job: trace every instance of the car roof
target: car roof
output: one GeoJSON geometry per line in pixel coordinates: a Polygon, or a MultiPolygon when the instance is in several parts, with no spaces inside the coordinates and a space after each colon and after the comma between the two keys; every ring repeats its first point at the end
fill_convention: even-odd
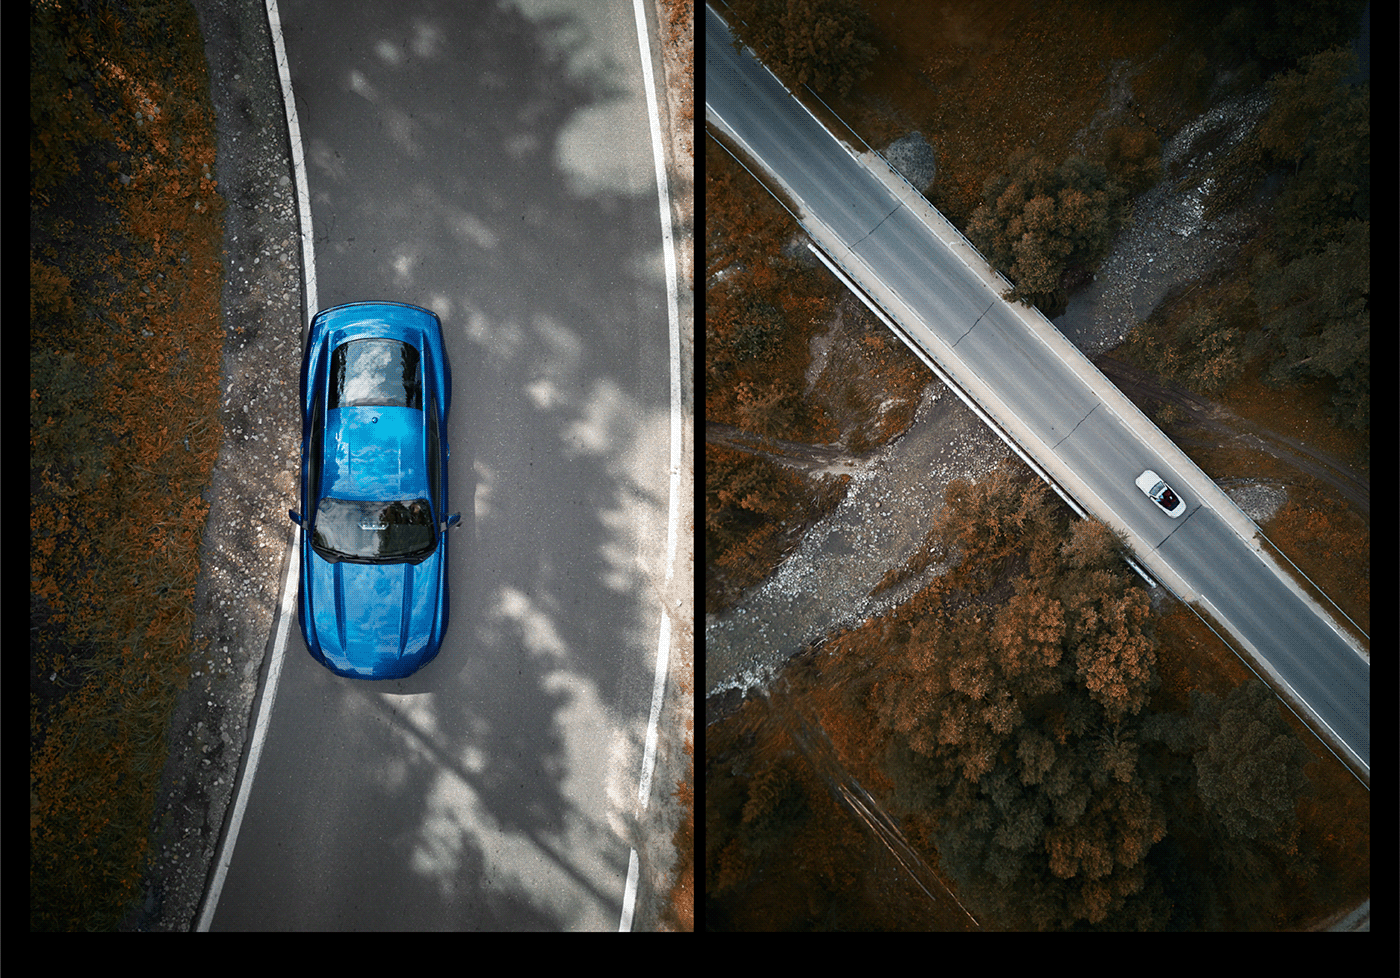
{"type": "Polygon", "coordinates": [[[428,497],[429,489],[424,440],[425,416],[423,411],[404,407],[375,406],[338,408],[327,412],[323,447],[321,495],[347,499],[380,500],[428,497]]]}

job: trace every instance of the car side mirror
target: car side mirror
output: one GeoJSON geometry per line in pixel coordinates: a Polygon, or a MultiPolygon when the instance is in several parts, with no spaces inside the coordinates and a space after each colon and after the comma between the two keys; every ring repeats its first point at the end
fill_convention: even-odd
{"type": "Polygon", "coordinates": [[[288,513],[291,520],[299,526],[303,525],[301,515],[297,512],[289,509],[288,513]]]}
{"type": "Polygon", "coordinates": [[[454,513],[447,516],[444,525],[444,531],[448,530],[456,526],[460,523],[461,519],[460,513],[454,513]]]}

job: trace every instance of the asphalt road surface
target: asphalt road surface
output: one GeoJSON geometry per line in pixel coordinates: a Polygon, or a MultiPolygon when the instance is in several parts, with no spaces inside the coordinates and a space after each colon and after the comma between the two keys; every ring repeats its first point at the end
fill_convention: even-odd
{"type": "Polygon", "coordinates": [[[1093,514],[1130,532],[1139,553],[1167,568],[1223,621],[1369,769],[1369,664],[1254,553],[1231,522],[1213,507],[1225,498],[1164,436],[1138,415],[1111,408],[1064,356],[1051,349],[970,265],[971,256],[950,246],[817,123],[748,52],[736,54],[724,23],[706,7],[706,104],[708,121],[719,124],[784,185],[826,251],[852,271],[887,308],[897,309],[914,340],[929,350],[963,383],[982,391],[1004,426],[1020,432],[1032,455],[1093,514]],[[1187,513],[1172,520],[1134,486],[1134,477],[1149,467],[1166,479],[1187,503],[1187,513]]]}
{"type": "MultiPolygon", "coordinates": [[[[454,383],[450,428],[450,508],[464,515],[450,542],[451,623],[439,657],[408,680],[369,684],[336,677],[310,658],[294,625],[267,740],[212,927],[216,929],[617,929],[636,826],[637,782],[650,705],[660,615],[657,598],[666,541],[669,411],[667,315],[657,195],[633,8],[629,1],[400,3],[282,0],[280,11],[307,158],[320,308],[365,298],[404,301],[432,308],[442,317],[454,383]]],[[[649,929],[656,917],[655,894],[642,893],[632,929],[649,929]]]]}

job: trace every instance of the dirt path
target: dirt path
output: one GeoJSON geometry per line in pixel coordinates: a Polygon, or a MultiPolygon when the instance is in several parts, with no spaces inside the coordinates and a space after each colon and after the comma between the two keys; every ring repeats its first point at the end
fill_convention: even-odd
{"type": "Polygon", "coordinates": [[[773,710],[818,777],[825,783],[834,798],[863,824],[868,832],[887,848],[899,866],[931,901],[951,904],[962,911],[973,930],[981,930],[979,922],[963,905],[941,877],[906,839],[898,824],[843,766],[825,731],[820,724],[808,718],[786,691],[765,692],[773,710]]]}
{"type": "Polygon", "coordinates": [[[746,432],[734,426],[718,422],[706,421],[705,443],[719,445],[761,456],[775,462],[808,474],[854,474],[864,468],[876,453],[851,454],[839,445],[814,445],[777,439],[746,432]]]}

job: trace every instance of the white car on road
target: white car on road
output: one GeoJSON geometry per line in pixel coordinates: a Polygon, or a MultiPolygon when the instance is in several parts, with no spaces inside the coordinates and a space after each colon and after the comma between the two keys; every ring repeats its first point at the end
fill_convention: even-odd
{"type": "Polygon", "coordinates": [[[1178,518],[1185,510],[1185,504],[1163,480],[1154,472],[1146,469],[1135,481],[1138,488],[1146,495],[1155,502],[1172,518],[1178,518]]]}

